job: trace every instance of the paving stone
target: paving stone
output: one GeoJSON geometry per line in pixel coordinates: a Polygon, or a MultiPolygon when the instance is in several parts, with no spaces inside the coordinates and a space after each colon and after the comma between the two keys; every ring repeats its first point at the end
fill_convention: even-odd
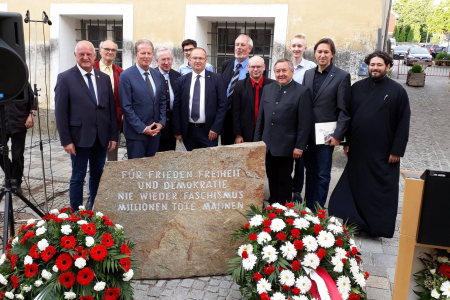
{"type": "Polygon", "coordinates": [[[165,285],[166,281],[167,280],[158,280],[158,281],[155,286],[158,287],[163,287],[165,285]]]}
{"type": "Polygon", "coordinates": [[[140,290],[146,290],[144,291],[148,290],[149,286],[144,284],[137,284],[135,287],[135,289],[140,290]]]}
{"type": "Polygon", "coordinates": [[[156,297],[160,296],[163,291],[163,289],[159,287],[153,287],[149,290],[148,294],[149,296],[153,296],[156,297]]]}
{"type": "Polygon", "coordinates": [[[386,267],[382,266],[368,265],[364,263],[363,265],[363,269],[364,271],[369,273],[370,275],[369,280],[371,276],[387,277],[388,275],[386,269],[386,267]]]}
{"type": "Polygon", "coordinates": [[[390,246],[383,246],[383,253],[393,255],[397,255],[398,253],[398,247],[390,246]]]}
{"type": "Polygon", "coordinates": [[[167,283],[165,288],[168,289],[173,289],[177,288],[179,284],[182,281],[180,280],[169,280],[167,283]]]}
{"type": "Polygon", "coordinates": [[[235,290],[231,291],[231,292],[227,298],[228,299],[230,297],[235,299],[239,299],[243,298],[241,293],[238,291],[235,290]]]}
{"type": "Polygon", "coordinates": [[[374,253],[376,254],[373,254],[374,261],[374,265],[379,266],[391,267],[395,267],[396,265],[397,260],[397,256],[392,255],[382,254],[374,253]]]}
{"type": "Polygon", "coordinates": [[[226,281],[224,280],[220,282],[219,286],[222,288],[223,288],[227,289],[231,287],[232,283],[231,281],[226,281]]]}
{"type": "Polygon", "coordinates": [[[371,287],[380,289],[384,289],[389,290],[390,287],[388,278],[375,276],[370,276],[367,281],[367,283],[366,281],[367,287],[371,287]]]}
{"type": "Polygon", "coordinates": [[[218,299],[218,294],[213,292],[206,292],[204,296],[203,300],[214,300],[218,299]]]}
{"type": "Polygon", "coordinates": [[[163,291],[160,296],[162,297],[166,296],[168,297],[173,296],[171,295],[175,292],[172,290],[167,289],[163,290],[163,291]]]}
{"type": "Polygon", "coordinates": [[[384,237],[382,242],[384,246],[393,246],[398,247],[399,245],[399,239],[393,239],[395,238],[390,239],[386,239],[384,237]]]}
{"type": "Polygon", "coordinates": [[[187,296],[188,292],[189,294],[189,289],[187,288],[180,287],[176,289],[175,289],[172,296],[173,300],[185,300],[187,296]]]}
{"type": "Polygon", "coordinates": [[[219,296],[227,296],[229,292],[229,291],[228,289],[220,288],[219,289],[219,296]]]}
{"type": "Polygon", "coordinates": [[[370,300],[386,300],[391,299],[391,293],[389,289],[381,289],[369,287],[366,288],[367,295],[367,299],[370,300]]]}
{"type": "Polygon", "coordinates": [[[133,299],[137,300],[144,299],[147,297],[147,291],[145,290],[134,290],[133,297],[133,299]]]}
{"type": "Polygon", "coordinates": [[[196,280],[192,286],[193,289],[199,290],[203,290],[206,284],[204,282],[200,281],[197,280],[197,282],[196,280]]]}
{"type": "Polygon", "coordinates": [[[371,239],[367,239],[363,238],[362,240],[361,238],[361,250],[374,253],[383,253],[383,249],[382,246],[379,241],[371,239]]]}
{"type": "Polygon", "coordinates": [[[205,292],[197,290],[192,290],[188,295],[189,299],[202,299],[205,294],[205,292]]]}
{"type": "Polygon", "coordinates": [[[193,285],[194,281],[193,279],[184,279],[181,283],[180,285],[183,287],[185,287],[189,288],[193,285]]]}
{"type": "Polygon", "coordinates": [[[219,287],[217,286],[213,286],[209,285],[208,287],[207,285],[207,291],[214,293],[218,293],[219,289],[219,287]]]}
{"type": "Polygon", "coordinates": [[[220,286],[218,285],[222,282],[220,281],[222,280],[216,278],[212,279],[209,281],[209,285],[214,286],[220,286]]]}
{"type": "Polygon", "coordinates": [[[390,283],[394,283],[395,275],[396,268],[388,268],[386,269],[387,273],[390,283]]]}

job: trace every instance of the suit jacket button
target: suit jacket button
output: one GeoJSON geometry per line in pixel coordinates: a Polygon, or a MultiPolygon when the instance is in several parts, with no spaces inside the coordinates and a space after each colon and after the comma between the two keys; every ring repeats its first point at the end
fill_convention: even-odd
{"type": "Polygon", "coordinates": [[[275,112],[273,112],[273,115],[275,115],[275,112]]]}
{"type": "Polygon", "coordinates": [[[275,124],[271,123],[272,126],[275,124]]]}
{"type": "Polygon", "coordinates": [[[168,111],[170,111],[169,107],[167,110],[168,111]]]}
{"type": "Polygon", "coordinates": [[[167,118],[167,122],[168,121],[171,119],[167,118]]]}
{"type": "Polygon", "coordinates": [[[278,102],[275,103],[278,104],[278,102]]]}

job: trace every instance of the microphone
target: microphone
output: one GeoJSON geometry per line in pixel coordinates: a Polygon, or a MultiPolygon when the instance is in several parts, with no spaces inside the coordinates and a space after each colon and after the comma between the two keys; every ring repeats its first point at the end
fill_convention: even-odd
{"type": "Polygon", "coordinates": [[[29,10],[27,10],[25,19],[24,20],[25,23],[28,23],[30,19],[30,15],[29,10]]]}
{"type": "Polygon", "coordinates": [[[46,24],[47,22],[50,27],[52,25],[52,23],[48,17],[45,11],[43,11],[44,17],[44,21],[46,24]]]}

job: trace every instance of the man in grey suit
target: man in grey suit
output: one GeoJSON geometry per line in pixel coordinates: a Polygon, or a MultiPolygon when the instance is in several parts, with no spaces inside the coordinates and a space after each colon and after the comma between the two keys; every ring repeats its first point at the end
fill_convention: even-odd
{"type": "Polygon", "coordinates": [[[305,196],[307,207],[314,211],[316,210],[316,205],[325,206],[327,198],[331,176],[332,156],[335,146],[339,145],[344,138],[350,123],[349,104],[351,93],[350,74],[340,69],[333,65],[333,58],[336,52],[334,42],[328,38],[323,38],[317,42],[314,48],[315,57],[318,65],[317,67],[306,71],[302,84],[311,90],[313,97],[313,123],[336,122],[336,128],[329,138],[325,141],[325,145],[316,145],[314,130],[313,128],[308,147],[303,155],[306,171],[305,196]]]}
{"type": "Polygon", "coordinates": [[[256,126],[255,130],[254,141],[264,141],[266,144],[266,170],[269,182],[270,197],[269,204],[277,203],[284,204],[292,200],[292,177],[293,165],[294,159],[302,156],[303,152],[306,148],[311,129],[312,121],[312,98],[310,90],[304,86],[292,80],[294,69],[292,62],[286,59],[280,59],[275,64],[274,68],[277,82],[269,84],[264,88],[256,126]]]}

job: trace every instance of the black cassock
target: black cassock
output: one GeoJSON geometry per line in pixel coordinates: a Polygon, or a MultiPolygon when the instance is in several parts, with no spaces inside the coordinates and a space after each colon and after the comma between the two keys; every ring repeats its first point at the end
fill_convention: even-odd
{"type": "Polygon", "coordinates": [[[405,151],[408,139],[410,119],[410,108],[407,93],[401,85],[387,77],[376,82],[369,78],[357,82],[352,86],[351,109],[351,124],[347,136],[349,148],[348,161],[344,171],[330,198],[329,210],[330,214],[357,224],[359,228],[373,236],[392,237],[394,233],[398,204],[398,187],[400,167],[400,163],[388,163],[390,154],[402,157],[405,151]]]}

